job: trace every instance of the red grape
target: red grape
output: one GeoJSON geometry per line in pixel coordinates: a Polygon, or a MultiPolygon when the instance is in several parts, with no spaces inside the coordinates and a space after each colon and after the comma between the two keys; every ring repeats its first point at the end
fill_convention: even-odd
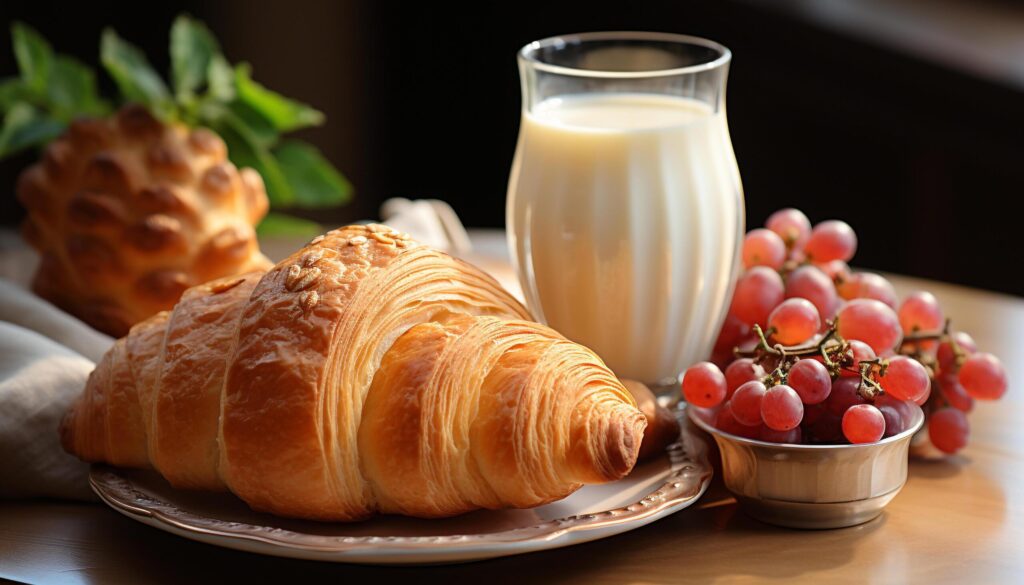
{"type": "Polygon", "coordinates": [[[815,262],[821,263],[837,259],[845,261],[849,261],[855,254],[857,243],[856,235],[851,227],[843,221],[835,220],[818,223],[813,229],[804,249],[807,256],[815,262]]]}
{"type": "Polygon", "coordinates": [[[782,239],[775,233],[767,229],[760,228],[748,232],[743,241],[741,254],[744,268],[749,268],[756,266],[766,266],[777,270],[782,266],[786,258],[786,246],[782,239]]]}
{"type": "Polygon", "coordinates": [[[862,341],[869,345],[876,354],[881,354],[886,351],[892,350],[901,339],[902,334],[896,313],[888,306],[879,301],[871,299],[853,299],[838,314],[839,323],[838,330],[839,335],[848,340],[853,339],[862,341]]]}
{"type": "Polygon", "coordinates": [[[802,432],[799,426],[787,431],[778,431],[766,426],[761,426],[758,438],[763,441],[777,443],[800,444],[802,439],[802,432]]]}
{"type": "Polygon", "coordinates": [[[884,419],[884,430],[883,437],[888,437],[896,435],[903,431],[903,420],[899,412],[894,407],[887,405],[878,406],[876,403],[876,406],[884,419]]]}
{"type": "Polygon", "coordinates": [[[724,370],[727,366],[735,357],[732,351],[723,351],[715,349],[712,353],[708,361],[720,367],[719,368],[724,370]]]}
{"type": "Polygon", "coordinates": [[[776,340],[784,345],[796,345],[808,340],[821,328],[821,321],[818,311],[810,301],[800,298],[792,298],[784,301],[771,312],[768,318],[768,326],[775,329],[773,335],[776,340]]]}
{"type": "Polygon", "coordinates": [[[785,298],[803,298],[815,305],[821,318],[828,319],[832,316],[838,299],[835,286],[830,278],[816,266],[805,265],[797,268],[788,275],[785,285],[785,298]]]}
{"type": "MultiPolygon", "coordinates": [[[[934,331],[942,328],[944,321],[943,312],[935,296],[925,291],[917,291],[906,297],[898,311],[898,317],[903,331],[908,334],[917,331],[934,331]]],[[[934,350],[937,344],[935,340],[926,340],[914,343],[922,350],[927,351],[934,350]]]]}
{"type": "Polygon", "coordinates": [[[792,208],[787,208],[774,212],[767,220],[765,226],[780,237],[790,248],[799,249],[803,247],[811,233],[811,224],[807,217],[799,210],[792,208]]]}
{"type": "Polygon", "coordinates": [[[762,423],[761,406],[766,390],[765,385],[759,381],[750,381],[740,386],[735,392],[730,400],[733,415],[739,423],[750,426],[755,426],[762,423]]]}
{"type": "Polygon", "coordinates": [[[934,295],[925,291],[916,291],[905,298],[898,311],[899,321],[904,331],[908,333],[915,330],[930,331],[940,329],[943,324],[943,313],[938,301],[934,295]]]}
{"type": "Polygon", "coordinates": [[[942,397],[953,407],[964,412],[970,412],[973,408],[974,404],[974,400],[963,388],[955,374],[949,373],[941,376],[937,382],[942,397]]]}
{"type": "Polygon", "coordinates": [[[1001,362],[993,355],[989,353],[975,353],[966,359],[960,369],[958,378],[965,391],[972,397],[985,400],[992,400],[1000,398],[1007,391],[1007,374],[1001,362]]]}
{"type": "Polygon", "coordinates": [[[844,436],[852,443],[872,443],[881,439],[885,430],[885,421],[883,415],[875,406],[867,404],[860,404],[850,407],[844,414],[842,420],[842,428],[844,436]]]}
{"type": "Polygon", "coordinates": [[[851,275],[837,286],[837,291],[842,298],[849,300],[860,298],[866,298],[878,300],[895,309],[898,302],[898,297],[892,284],[885,278],[877,274],[866,272],[859,272],[851,275]]]}
{"type": "Polygon", "coordinates": [[[827,262],[814,265],[821,270],[834,282],[844,282],[851,277],[851,272],[849,266],[843,260],[834,260],[827,262]]]}
{"type": "Polygon", "coordinates": [[[878,300],[895,309],[898,303],[898,297],[894,287],[889,280],[878,274],[865,272],[861,276],[858,298],[869,298],[878,300]]]}
{"type": "Polygon", "coordinates": [[[862,273],[852,273],[841,281],[835,284],[836,292],[841,299],[847,300],[851,300],[858,297],[857,296],[859,289],[860,280],[862,273]]]}
{"type": "Polygon", "coordinates": [[[745,272],[737,282],[731,306],[729,311],[747,325],[759,324],[764,326],[771,311],[784,300],[784,286],[783,281],[779,273],[767,267],[757,266],[745,272]]]}
{"type": "Polygon", "coordinates": [[[826,411],[808,428],[808,434],[812,436],[817,442],[826,443],[838,442],[842,437],[841,417],[830,412],[826,411]]]}
{"type": "Polygon", "coordinates": [[[919,397],[915,400],[913,402],[919,406],[924,406],[927,402],[931,395],[932,390],[932,386],[931,381],[926,388],[926,391],[919,397]]]}
{"type": "Polygon", "coordinates": [[[975,398],[996,399],[1008,390],[1007,372],[996,357],[978,350],[968,334],[956,331],[949,338],[913,340],[915,333],[941,331],[946,318],[936,298],[929,292],[917,291],[900,301],[891,282],[877,273],[851,271],[847,263],[857,251],[858,237],[847,223],[833,219],[812,227],[805,214],[791,207],[771,214],[764,228],[749,231],[742,242],[741,259],[746,270],[738,277],[728,311],[715,342],[712,359],[722,367],[704,361],[688,369],[682,381],[682,394],[691,405],[716,409],[715,425],[727,433],[779,443],[828,443],[841,442],[866,443],[910,431],[912,423],[931,420],[932,443],[946,452],[955,452],[967,442],[967,422],[962,413],[971,411],[975,398]],[[819,342],[833,323],[836,327],[835,339],[824,345],[835,364],[827,368],[826,357],[806,351],[778,356],[761,350],[753,326],[761,326],[771,345],[798,346],[819,342]],[[782,383],[765,388],[766,371],[774,370],[782,383]],[[876,381],[863,387],[861,368],[876,381]],[[734,360],[734,347],[753,356],[734,360]],[[838,341],[846,351],[836,355],[838,341]],[[876,382],[881,392],[870,391],[876,382]],[[881,365],[865,366],[882,359],[881,365]]]}
{"type": "Polygon", "coordinates": [[[852,363],[840,371],[840,375],[851,377],[860,377],[860,372],[861,362],[875,359],[877,357],[874,351],[864,342],[857,340],[849,340],[848,343],[850,347],[849,354],[852,363]]]}
{"type": "Polygon", "coordinates": [[[758,380],[765,375],[764,369],[750,358],[740,358],[729,364],[725,371],[725,376],[727,384],[727,397],[731,398],[736,389],[745,383],[751,381],[758,380]]]}
{"type": "Polygon", "coordinates": [[[767,390],[761,401],[761,417],[764,424],[773,430],[782,431],[788,431],[798,426],[803,416],[803,404],[799,396],[793,388],[785,385],[777,385],[767,390]]]}
{"type": "Polygon", "coordinates": [[[886,394],[876,396],[874,402],[876,407],[888,406],[898,412],[905,426],[904,429],[909,427],[911,423],[915,418],[915,412],[921,409],[912,402],[898,399],[886,394]]]}
{"type": "Polygon", "coordinates": [[[846,305],[849,302],[837,296],[835,302],[833,303],[833,307],[831,311],[833,317],[839,313],[846,305]]]}
{"type": "Polygon", "coordinates": [[[744,425],[737,421],[734,416],[731,407],[731,403],[726,402],[716,415],[715,424],[715,428],[727,433],[751,439],[758,438],[763,425],[759,424],[751,426],[744,425]]]}
{"type": "Polygon", "coordinates": [[[812,359],[801,359],[792,365],[788,373],[788,385],[795,390],[804,404],[818,404],[827,399],[831,391],[832,383],[828,370],[822,363],[812,359]]]}
{"type": "Polygon", "coordinates": [[[827,410],[825,409],[824,405],[819,403],[820,404],[805,404],[803,420],[801,424],[804,426],[813,426],[822,415],[827,414],[827,410]]]}
{"type": "Polygon", "coordinates": [[[859,404],[864,404],[866,401],[859,392],[861,381],[859,378],[838,378],[833,381],[831,391],[829,397],[824,403],[826,409],[833,415],[838,417],[843,415],[849,407],[859,404]]]}
{"type": "MultiPolygon", "coordinates": [[[[944,341],[939,344],[936,355],[938,363],[939,369],[944,372],[952,372],[956,370],[956,356],[951,341],[944,341]]],[[[956,332],[951,335],[952,339],[966,356],[970,355],[977,352],[977,346],[972,337],[964,332],[956,332]]]]}
{"type": "Polygon", "coordinates": [[[752,333],[741,339],[737,346],[737,349],[742,352],[748,352],[754,350],[759,344],[759,339],[757,335],[752,333]]]}
{"type": "Polygon", "coordinates": [[[708,408],[716,406],[724,400],[726,395],[726,378],[718,367],[708,362],[700,362],[687,369],[682,382],[682,390],[687,402],[700,407],[708,408]]]}
{"type": "Polygon", "coordinates": [[[888,360],[888,365],[885,369],[885,374],[877,377],[877,381],[884,391],[895,398],[902,400],[917,401],[927,396],[930,390],[930,380],[927,370],[915,359],[905,356],[895,356],[888,360]]]}
{"type": "Polygon", "coordinates": [[[750,327],[732,314],[728,314],[720,331],[714,347],[714,351],[731,352],[738,345],[741,340],[750,333],[750,327]]]}
{"type": "Polygon", "coordinates": [[[966,416],[962,411],[949,407],[945,407],[932,412],[928,421],[929,437],[933,445],[939,450],[949,454],[954,454],[966,445],[969,432],[969,426],[966,416]]]}

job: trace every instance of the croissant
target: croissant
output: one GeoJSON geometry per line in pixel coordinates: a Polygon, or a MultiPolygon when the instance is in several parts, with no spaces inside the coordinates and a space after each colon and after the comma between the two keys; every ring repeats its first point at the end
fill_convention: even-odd
{"type": "Polygon", "coordinates": [[[64,448],[84,460],[130,467],[152,467],[179,488],[231,491],[255,509],[284,516],[350,522],[381,512],[428,518],[450,516],[481,508],[532,507],[564,497],[583,485],[620,479],[633,468],[647,422],[628,392],[593,352],[530,320],[527,311],[489,276],[469,265],[379,225],[344,227],[319,237],[272,269],[218,280],[188,289],[175,307],[139,323],[104,356],[60,427],[64,448]]]}

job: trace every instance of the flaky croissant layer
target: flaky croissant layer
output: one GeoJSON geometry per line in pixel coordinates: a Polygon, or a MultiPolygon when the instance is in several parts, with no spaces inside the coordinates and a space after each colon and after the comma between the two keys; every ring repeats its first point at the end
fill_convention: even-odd
{"type": "Polygon", "coordinates": [[[424,517],[445,517],[480,508],[531,507],[564,497],[584,484],[611,481],[626,475],[635,464],[646,421],[628,392],[593,352],[530,320],[527,311],[488,276],[472,266],[419,244],[385,226],[347,226],[319,237],[271,270],[213,281],[187,290],[175,307],[138,324],[108,352],[89,379],[83,395],[67,415],[60,431],[65,449],[85,460],[122,466],[156,468],[174,487],[232,491],[255,509],[285,516],[324,520],[357,521],[378,512],[424,517]]]}

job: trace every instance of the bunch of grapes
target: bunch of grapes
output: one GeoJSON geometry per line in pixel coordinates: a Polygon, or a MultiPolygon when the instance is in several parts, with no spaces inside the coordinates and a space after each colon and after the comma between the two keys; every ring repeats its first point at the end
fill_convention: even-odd
{"type": "Polygon", "coordinates": [[[682,383],[684,398],[695,406],[715,409],[714,426],[738,436],[783,443],[869,443],[900,433],[910,425],[918,406],[925,410],[931,442],[944,453],[955,453],[966,444],[969,428],[966,416],[976,399],[998,399],[1007,389],[1006,371],[994,355],[979,352],[969,334],[952,331],[935,296],[925,291],[915,292],[900,302],[891,283],[879,274],[851,271],[847,264],[856,251],[857,239],[852,227],[841,221],[825,221],[812,227],[807,217],[797,209],[783,209],[771,215],[764,228],[749,231],[742,245],[742,272],[711,361],[697,364],[687,370],[682,383]]]}

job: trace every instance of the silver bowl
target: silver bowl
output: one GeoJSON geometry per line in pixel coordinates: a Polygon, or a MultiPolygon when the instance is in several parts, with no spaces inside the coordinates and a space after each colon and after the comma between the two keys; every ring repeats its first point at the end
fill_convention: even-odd
{"type": "Polygon", "coordinates": [[[911,439],[924,423],[923,411],[914,408],[914,418],[908,428],[897,435],[869,444],[818,445],[780,444],[744,438],[721,431],[712,425],[713,411],[694,407],[686,407],[689,417],[699,427],[714,437],[721,453],[723,477],[726,486],[736,497],[742,509],[751,516],[768,523],[794,528],[815,529],[839,528],[860,524],[877,517],[903,486],[907,478],[908,454],[911,439]]]}

